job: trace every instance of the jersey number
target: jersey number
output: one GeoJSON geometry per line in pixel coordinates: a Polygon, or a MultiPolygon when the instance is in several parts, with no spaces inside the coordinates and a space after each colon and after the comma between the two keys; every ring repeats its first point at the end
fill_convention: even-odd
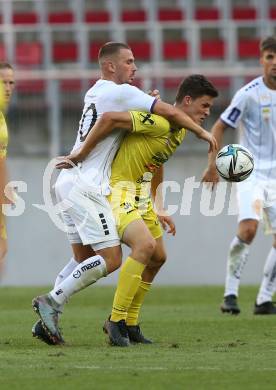
{"type": "Polygon", "coordinates": [[[97,119],[97,111],[94,103],[91,103],[90,105],[83,114],[80,123],[79,131],[80,137],[80,141],[83,142],[84,142],[89,133],[95,124],[95,123],[97,119]],[[90,110],[92,111],[92,117],[91,121],[89,125],[85,130],[83,129],[85,120],[90,110]],[[86,133],[84,135],[84,132],[86,129],[86,133]]]}

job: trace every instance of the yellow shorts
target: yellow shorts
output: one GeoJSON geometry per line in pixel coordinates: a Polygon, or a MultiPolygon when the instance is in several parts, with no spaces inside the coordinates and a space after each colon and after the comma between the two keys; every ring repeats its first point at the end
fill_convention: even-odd
{"type": "Polygon", "coordinates": [[[5,219],[5,218],[1,211],[0,214],[0,238],[6,240],[7,238],[6,228],[5,219]]]}
{"type": "Polygon", "coordinates": [[[161,237],[163,233],[159,220],[156,214],[153,209],[152,201],[148,198],[142,202],[140,201],[138,197],[130,196],[127,195],[120,197],[120,200],[111,194],[108,198],[111,204],[112,209],[116,222],[118,233],[121,239],[123,235],[126,228],[132,221],[139,220],[143,220],[150,231],[154,239],[161,237]]]}

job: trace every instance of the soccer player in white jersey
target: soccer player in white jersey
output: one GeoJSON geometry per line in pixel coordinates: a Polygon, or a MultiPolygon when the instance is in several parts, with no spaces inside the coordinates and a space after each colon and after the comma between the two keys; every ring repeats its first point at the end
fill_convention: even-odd
{"type": "MultiPolygon", "coordinates": [[[[237,128],[241,130],[239,143],[248,148],[254,154],[254,170],[250,177],[243,182],[237,184],[237,193],[239,213],[237,234],[231,242],[228,256],[224,300],[221,306],[222,312],[228,312],[234,314],[240,314],[240,309],[237,301],[241,276],[249,254],[249,247],[255,237],[259,223],[263,218],[266,222],[266,230],[273,234],[273,244],[265,263],[263,277],[254,308],[254,314],[276,314],[276,308],[272,302],[272,297],[275,290],[276,276],[276,37],[271,36],[262,40],[260,44],[260,60],[263,70],[263,75],[255,79],[246,85],[237,92],[228,108],[223,113],[213,127],[212,133],[216,138],[220,147],[222,142],[224,130],[228,127],[237,128]]],[[[219,180],[215,165],[215,153],[209,157],[209,164],[203,175],[203,181],[215,184],[219,180]]]]}
{"type": "MultiPolygon", "coordinates": [[[[68,227],[68,237],[71,244],[74,256],[61,273],[62,277],[68,276],[63,282],[57,281],[58,286],[47,295],[40,296],[33,299],[33,307],[41,319],[44,329],[55,344],[63,342],[58,323],[58,315],[68,296],[114,271],[121,265],[121,248],[111,208],[105,196],[110,193],[109,182],[111,164],[122,139],[122,132],[118,130],[100,142],[79,169],[78,175],[72,170],[63,171],[57,181],[56,190],[58,199],[69,201],[70,207],[63,215],[64,221],[68,227]]],[[[210,144],[211,149],[216,149],[216,142],[213,136],[196,123],[181,110],[173,106],[146,94],[137,88],[130,85],[133,81],[137,70],[131,50],[126,44],[111,42],[101,48],[99,54],[99,60],[102,76],[88,92],[85,97],[83,113],[80,122],[77,139],[73,151],[79,147],[92,129],[96,121],[104,112],[136,110],[156,113],[181,127],[185,127],[210,144]]],[[[37,335],[36,326],[33,333],[37,335]]]]}

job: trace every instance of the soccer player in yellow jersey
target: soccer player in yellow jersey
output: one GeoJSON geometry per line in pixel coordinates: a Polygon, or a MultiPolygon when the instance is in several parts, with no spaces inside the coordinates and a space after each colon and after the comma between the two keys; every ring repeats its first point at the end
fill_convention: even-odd
{"type": "MultiPolygon", "coordinates": [[[[174,152],[184,139],[186,130],[178,128],[162,117],[142,112],[123,112],[104,113],[98,121],[82,146],[76,154],[67,157],[75,163],[84,159],[98,142],[116,128],[123,128],[130,132],[125,137],[113,162],[111,179],[112,193],[110,200],[121,240],[131,248],[130,256],[126,260],[121,269],[117,289],[115,294],[111,316],[105,323],[104,330],[108,333],[111,343],[120,346],[128,346],[129,342],[152,343],[142,335],[138,322],[138,317],[141,306],[155,276],[166,260],[166,254],[162,238],[162,230],[158,219],[164,226],[168,225],[171,233],[175,234],[175,227],[171,218],[164,215],[157,217],[148,191],[152,176],[154,176],[152,191],[155,195],[158,184],[162,181],[162,172],[160,168],[174,152]]],[[[184,80],[179,87],[175,105],[191,117],[197,124],[201,124],[209,114],[214,99],[218,94],[213,85],[202,75],[192,75],[184,80]]]]}
{"type": "Polygon", "coordinates": [[[5,118],[5,111],[9,103],[15,85],[13,68],[10,64],[6,63],[0,63],[0,83],[1,81],[0,90],[0,275],[3,266],[4,260],[5,255],[7,251],[7,236],[6,231],[5,220],[4,216],[2,212],[2,205],[5,204],[10,203],[10,201],[5,195],[4,190],[7,183],[7,176],[6,159],[8,140],[8,132],[6,123],[5,118]]]}

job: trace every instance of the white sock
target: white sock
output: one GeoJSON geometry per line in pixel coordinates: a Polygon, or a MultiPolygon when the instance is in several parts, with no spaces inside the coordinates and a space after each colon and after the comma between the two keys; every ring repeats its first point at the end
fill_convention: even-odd
{"type": "Polygon", "coordinates": [[[97,255],[87,259],[76,267],[70,275],[49,293],[55,302],[60,305],[64,305],[67,301],[73,294],[94,283],[99,279],[107,274],[106,264],[104,259],[101,256],[97,255]]]}
{"type": "Polygon", "coordinates": [[[272,247],[267,257],[264,268],[264,273],[262,281],[257,298],[257,304],[259,305],[263,303],[268,301],[272,301],[272,297],[275,290],[276,276],[276,248],[272,247]]]}
{"type": "Polygon", "coordinates": [[[249,252],[249,245],[240,240],[238,237],[234,237],[230,245],[230,250],[228,255],[227,264],[226,278],[225,287],[225,292],[224,296],[231,295],[238,296],[238,291],[240,282],[240,278],[244,267],[247,261],[249,252]]]}
{"type": "Polygon", "coordinates": [[[70,260],[65,266],[59,273],[56,278],[55,282],[54,287],[56,287],[64,280],[69,276],[79,263],[73,258],[70,259],[70,260]]]}

